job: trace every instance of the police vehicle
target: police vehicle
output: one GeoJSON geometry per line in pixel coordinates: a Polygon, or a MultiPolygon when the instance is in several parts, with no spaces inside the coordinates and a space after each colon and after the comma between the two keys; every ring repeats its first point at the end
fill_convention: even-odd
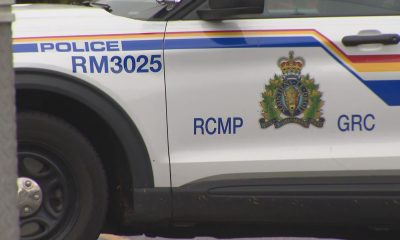
{"type": "Polygon", "coordinates": [[[53,239],[95,239],[101,230],[116,233],[126,230],[144,233],[156,224],[187,225],[203,223],[243,223],[380,226],[400,223],[400,0],[108,0],[96,0],[81,6],[53,5],[18,5],[13,8],[16,18],[13,28],[13,47],[16,76],[19,176],[18,182],[21,236],[23,240],[53,239]]]}

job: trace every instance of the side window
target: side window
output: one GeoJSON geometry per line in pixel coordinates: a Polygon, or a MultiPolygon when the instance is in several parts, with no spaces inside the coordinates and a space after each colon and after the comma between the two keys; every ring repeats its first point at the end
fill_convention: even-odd
{"type": "MultiPolygon", "coordinates": [[[[364,16],[400,15],[400,0],[265,0],[264,10],[263,14],[245,15],[238,15],[231,18],[234,19],[243,19],[266,18],[284,18],[317,17],[364,16]]],[[[185,17],[185,19],[199,19],[195,10],[185,17]]],[[[196,10],[201,9],[208,9],[208,1],[203,2],[196,10]]]]}
{"type": "Polygon", "coordinates": [[[300,1],[292,0],[266,0],[265,3],[264,15],[290,15],[302,13],[305,14],[319,14],[320,4],[320,0],[304,0],[300,1]]]}

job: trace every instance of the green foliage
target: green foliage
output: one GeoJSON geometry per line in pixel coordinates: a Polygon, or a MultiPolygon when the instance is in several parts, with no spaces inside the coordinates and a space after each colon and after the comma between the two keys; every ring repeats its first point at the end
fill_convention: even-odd
{"type": "Polygon", "coordinates": [[[275,104],[275,93],[277,89],[282,83],[283,81],[281,77],[275,74],[273,78],[269,80],[269,85],[265,85],[265,90],[262,94],[263,100],[261,103],[262,109],[262,113],[265,119],[272,120],[279,120],[281,119],[279,111],[276,109],[275,104]]]}
{"type": "Polygon", "coordinates": [[[308,74],[304,76],[303,77],[301,81],[304,86],[308,89],[309,93],[309,106],[305,112],[304,113],[304,118],[307,119],[314,119],[316,120],[320,118],[322,114],[321,109],[324,103],[321,99],[322,95],[322,93],[318,91],[319,89],[319,85],[315,84],[315,80],[310,78],[309,74],[308,74]]]}

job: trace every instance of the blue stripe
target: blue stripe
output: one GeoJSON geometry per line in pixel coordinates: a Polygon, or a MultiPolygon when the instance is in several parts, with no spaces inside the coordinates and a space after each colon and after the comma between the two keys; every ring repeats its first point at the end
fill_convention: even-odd
{"type": "Polygon", "coordinates": [[[308,37],[270,37],[272,38],[264,37],[258,37],[259,47],[318,47],[322,44],[313,37],[306,36],[308,37]]]}
{"type": "Polygon", "coordinates": [[[315,38],[311,37],[251,37],[245,38],[240,37],[238,38],[213,38],[191,39],[165,39],[165,50],[180,49],[199,49],[222,48],[245,48],[268,47],[313,47],[320,46],[320,44],[315,38]]]}
{"type": "Polygon", "coordinates": [[[14,53],[19,53],[26,52],[24,53],[33,52],[38,52],[38,45],[35,43],[29,43],[27,44],[13,44],[12,48],[14,53]]]}
{"type": "Polygon", "coordinates": [[[387,104],[390,106],[400,106],[400,80],[377,80],[373,81],[364,81],[364,84],[370,89],[387,104]]]}
{"type": "Polygon", "coordinates": [[[163,48],[163,40],[161,39],[157,40],[137,40],[121,41],[123,51],[128,51],[147,50],[162,50],[163,48]]]}
{"type": "Polygon", "coordinates": [[[195,49],[218,48],[253,48],[258,47],[258,41],[254,38],[206,38],[202,39],[166,39],[165,44],[165,48],[169,50],[176,49],[195,49]]]}

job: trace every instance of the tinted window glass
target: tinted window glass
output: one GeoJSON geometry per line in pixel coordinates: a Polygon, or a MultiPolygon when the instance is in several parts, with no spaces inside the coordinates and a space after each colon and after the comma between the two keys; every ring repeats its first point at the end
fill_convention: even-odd
{"type": "MultiPolygon", "coordinates": [[[[263,14],[243,15],[232,17],[233,19],[237,18],[241,19],[262,18],[277,18],[300,17],[320,17],[343,16],[371,16],[394,15],[400,15],[400,0],[265,0],[265,5],[263,14]]],[[[198,19],[196,12],[193,12],[187,16],[186,19],[198,19]]],[[[207,1],[198,9],[207,9],[208,7],[207,1]]]]}
{"type": "Polygon", "coordinates": [[[91,2],[92,6],[108,6],[111,13],[116,15],[136,19],[146,20],[152,17],[164,8],[165,6],[158,4],[156,0],[94,0],[91,2]]]}
{"type": "Polygon", "coordinates": [[[341,16],[380,15],[395,15],[400,14],[400,0],[265,0],[265,6],[264,17],[285,16],[299,16],[303,15],[308,16],[341,16]]]}

